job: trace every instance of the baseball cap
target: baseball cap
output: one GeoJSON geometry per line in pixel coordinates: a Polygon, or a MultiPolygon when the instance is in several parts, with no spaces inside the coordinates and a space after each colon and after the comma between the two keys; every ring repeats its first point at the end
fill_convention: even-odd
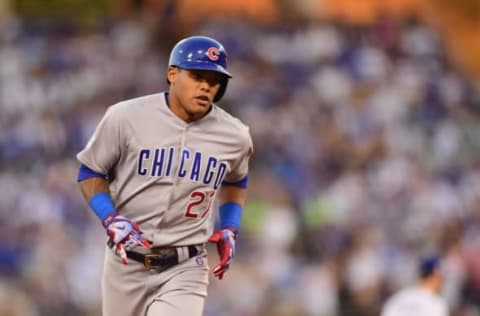
{"type": "Polygon", "coordinates": [[[427,277],[434,273],[440,266],[440,256],[436,254],[434,255],[430,255],[423,258],[420,263],[419,270],[420,274],[422,278],[427,277]]]}

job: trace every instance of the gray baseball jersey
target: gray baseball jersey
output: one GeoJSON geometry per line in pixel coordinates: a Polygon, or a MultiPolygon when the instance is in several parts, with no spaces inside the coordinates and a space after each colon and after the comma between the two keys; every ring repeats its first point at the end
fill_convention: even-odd
{"type": "Polygon", "coordinates": [[[441,297],[427,290],[416,287],[402,290],[394,295],[386,302],[380,316],[413,316],[419,315],[424,316],[448,316],[448,309],[446,304],[441,297]]]}
{"type": "Polygon", "coordinates": [[[167,105],[165,93],[159,93],[121,102],[110,107],[107,111],[87,145],[76,157],[92,170],[109,176],[111,196],[119,212],[140,225],[146,239],[152,241],[154,246],[176,246],[206,243],[213,230],[213,216],[212,207],[217,192],[223,181],[234,183],[246,178],[248,171],[248,161],[253,150],[251,137],[247,126],[214,104],[209,112],[200,120],[190,123],[184,122],[173,113],[167,105]]]}

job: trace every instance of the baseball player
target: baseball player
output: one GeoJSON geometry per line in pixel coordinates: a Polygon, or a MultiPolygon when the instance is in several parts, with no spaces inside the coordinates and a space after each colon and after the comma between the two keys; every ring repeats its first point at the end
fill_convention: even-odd
{"type": "Polygon", "coordinates": [[[414,287],[402,290],[388,299],[383,308],[381,316],[448,316],[448,309],[446,304],[442,298],[437,294],[441,291],[442,281],[442,277],[440,269],[440,260],[438,256],[435,256],[424,259],[420,266],[420,279],[418,284],[414,287]]]}
{"type": "Polygon", "coordinates": [[[202,315],[208,284],[208,266],[205,247],[207,242],[217,243],[219,262],[213,269],[213,274],[221,280],[231,264],[247,190],[249,158],[254,150],[248,128],[214,103],[221,99],[232,76],[227,70],[227,56],[224,47],[216,40],[201,35],[180,40],[171,51],[167,73],[168,91],[121,102],[109,107],[85,148],[76,156],[81,164],[78,176],[79,185],[86,200],[105,228],[108,236],[102,282],[103,316],[160,315],[202,315]],[[214,205],[219,205],[220,227],[214,234],[214,205]]]}

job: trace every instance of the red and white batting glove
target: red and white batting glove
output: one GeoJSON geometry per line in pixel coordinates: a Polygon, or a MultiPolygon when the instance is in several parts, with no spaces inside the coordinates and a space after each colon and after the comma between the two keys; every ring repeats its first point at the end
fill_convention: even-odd
{"type": "Polygon", "coordinates": [[[232,229],[227,228],[214,232],[208,241],[212,243],[216,243],[220,261],[213,269],[213,274],[221,280],[224,274],[229,268],[235,253],[235,243],[237,232],[232,229]]]}
{"type": "Polygon", "coordinates": [[[108,216],[103,222],[103,224],[106,229],[108,235],[113,243],[113,249],[115,254],[119,256],[124,264],[128,263],[126,251],[129,251],[138,246],[140,246],[150,250],[150,243],[142,237],[142,233],[137,224],[132,222],[127,218],[116,212],[108,216]]]}

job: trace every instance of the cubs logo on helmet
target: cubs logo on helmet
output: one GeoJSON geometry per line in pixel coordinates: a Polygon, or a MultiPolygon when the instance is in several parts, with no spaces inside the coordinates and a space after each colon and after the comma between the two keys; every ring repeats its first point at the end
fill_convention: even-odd
{"type": "Polygon", "coordinates": [[[210,60],[215,61],[219,59],[220,52],[218,48],[216,47],[210,47],[207,51],[207,55],[210,60]]]}

